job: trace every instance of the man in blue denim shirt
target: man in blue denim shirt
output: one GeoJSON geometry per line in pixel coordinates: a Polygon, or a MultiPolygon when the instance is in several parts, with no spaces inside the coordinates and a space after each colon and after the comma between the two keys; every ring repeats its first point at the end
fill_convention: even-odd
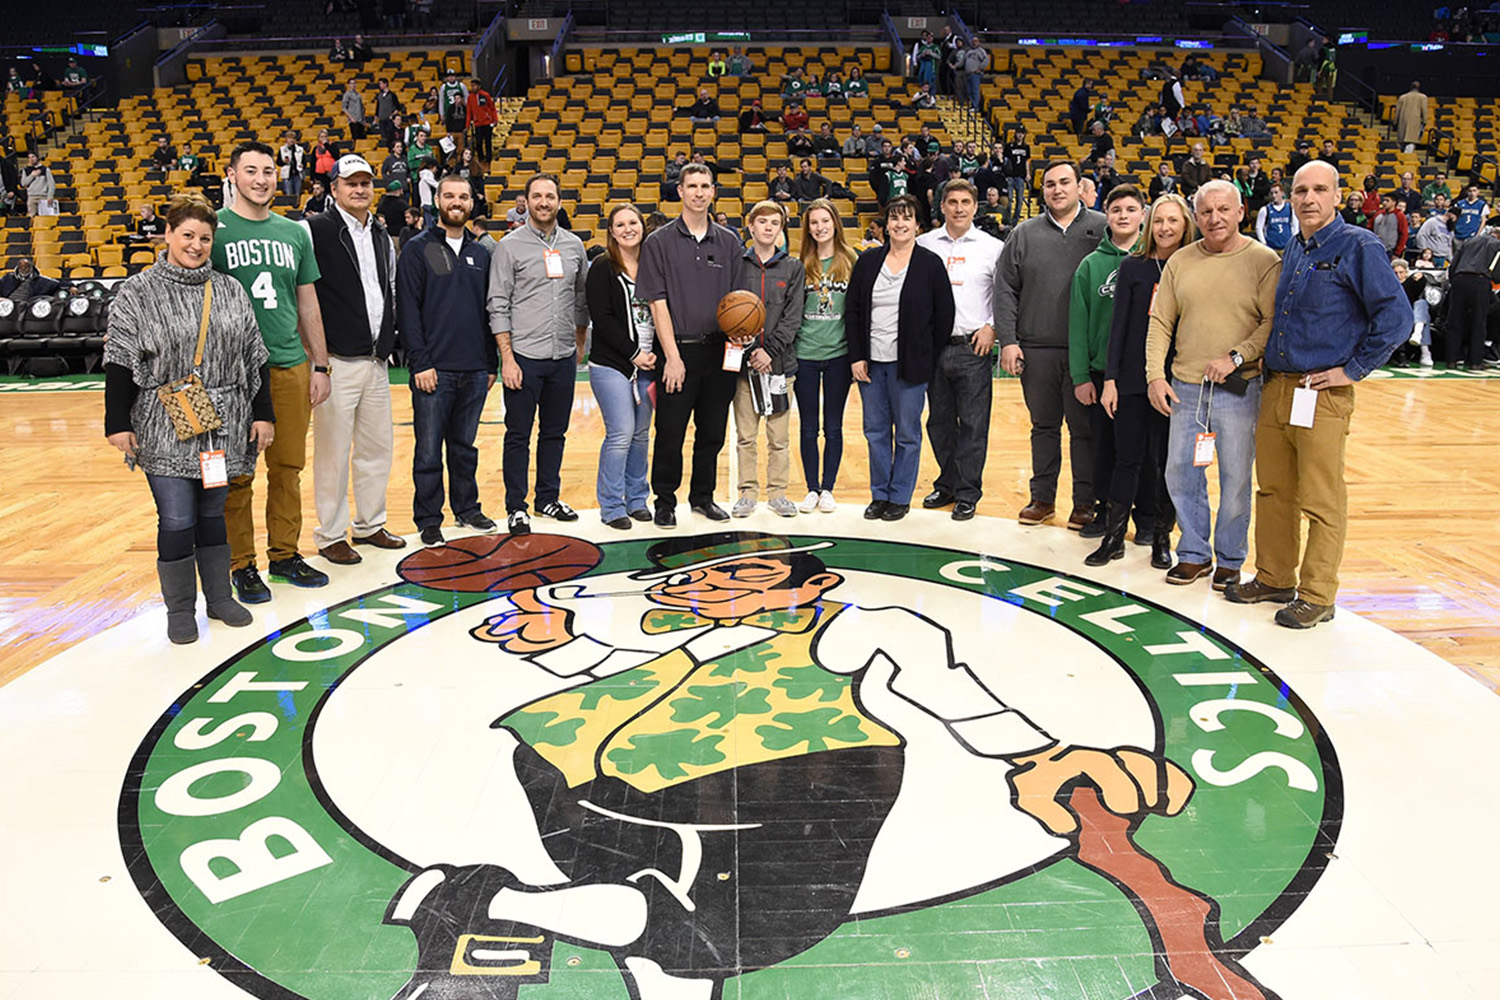
{"type": "Polygon", "coordinates": [[[1256,434],[1256,553],[1257,575],[1253,581],[1228,587],[1226,597],[1235,604],[1273,601],[1287,605],[1276,613],[1277,624],[1304,630],[1332,618],[1347,526],[1347,490],[1344,477],[1345,445],[1354,405],[1354,384],[1384,363],[1412,331],[1411,308],[1378,236],[1341,221],[1337,169],[1315,160],[1296,172],[1291,201],[1302,232],[1289,244],[1276,294],[1273,325],[1265,355],[1266,379],[1256,434]],[[1294,398],[1301,387],[1316,392],[1310,421],[1300,412],[1294,419],[1294,398]],[[1302,514],[1309,519],[1308,543],[1298,571],[1302,514]]]}

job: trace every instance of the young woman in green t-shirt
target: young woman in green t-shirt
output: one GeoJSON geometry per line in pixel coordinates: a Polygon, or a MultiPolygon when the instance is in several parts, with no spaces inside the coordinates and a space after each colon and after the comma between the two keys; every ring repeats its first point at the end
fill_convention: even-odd
{"type": "Polygon", "coordinates": [[[845,295],[855,256],[847,244],[838,211],[828,199],[813,200],[803,213],[800,257],[806,273],[806,292],[802,322],[795,340],[798,369],[793,388],[800,419],[800,452],[809,492],[799,505],[801,512],[836,510],[833,492],[843,452],[843,416],[852,380],[844,322],[845,295]],[[820,386],[821,390],[821,421],[824,443],[821,467],[819,462],[820,386]]]}

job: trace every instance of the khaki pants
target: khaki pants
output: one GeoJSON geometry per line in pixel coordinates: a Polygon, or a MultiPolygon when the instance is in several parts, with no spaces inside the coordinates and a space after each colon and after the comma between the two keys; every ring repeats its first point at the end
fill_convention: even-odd
{"type": "MultiPolygon", "coordinates": [[[[273,443],[263,454],[267,472],[266,518],[269,561],[283,560],[297,554],[301,525],[300,474],[306,463],[306,442],[311,413],[309,394],[310,362],[289,368],[270,367],[270,391],[276,418],[276,431],[273,443]]],[[[231,550],[231,570],[237,570],[256,563],[252,510],[254,474],[232,478],[224,511],[231,550]]]]}
{"type": "Polygon", "coordinates": [[[394,448],[391,391],[384,359],[331,357],[331,396],[317,410],[313,421],[315,506],[319,522],[313,536],[318,550],[346,539],[350,526],[349,491],[351,456],[355,515],[353,525],[355,537],[363,538],[381,529],[386,521],[386,495],[394,448]]]}
{"type": "Polygon", "coordinates": [[[1346,442],[1354,407],[1354,387],[1346,386],[1319,391],[1312,428],[1293,427],[1289,424],[1293,393],[1301,378],[1268,372],[1256,432],[1256,556],[1257,578],[1271,587],[1297,588],[1299,596],[1311,604],[1334,605],[1338,588],[1338,575],[1347,529],[1347,489],[1344,475],[1346,442]],[[1301,517],[1309,518],[1306,551],[1301,553],[1301,517]]]}
{"type": "MultiPolygon", "coordinates": [[[[767,500],[784,496],[789,481],[790,467],[789,436],[790,409],[770,417],[763,417],[755,412],[748,378],[737,378],[733,407],[737,441],[737,460],[740,474],[739,495],[759,500],[758,466],[759,462],[757,440],[762,420],[766,429],[767,449],[767,500]]],[[[787,388],[789,395],[795,378],[787,377],[787,388]]]]}

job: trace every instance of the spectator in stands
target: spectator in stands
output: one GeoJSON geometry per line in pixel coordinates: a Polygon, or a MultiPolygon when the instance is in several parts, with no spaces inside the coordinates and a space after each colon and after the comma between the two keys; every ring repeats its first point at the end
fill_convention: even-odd
{"type": "Polygon", "coordinates": [[[1175,253],[1165,267],[1152,309],[1146,349],[1146,377],[1150,404],[1170,420],[1166,477],[1182,533],[1177,546],[1178,564],[1167,572],[1167,583],[1185,585],[1211,573],[1216,591],[1238,582],[1247,551],[1256,422],[1261,394],[1259,368],[1275,312],[1276,286],[1282,263],[1277,253],[1238,232],[1244,208],[1236,187],[1215,181],[1201,188],[1195,200],[1195,221],[1203,238],[1175,253]],[[1220,501],[1216,526],[1212,524],[1204,467],[1198,463],[1195,443],[1202,433],[1214,434],[1220,501]],[[1168,371],[1168,351],[1176,352],[1168,371]],[[1244,379],[1243,393],[1233,379],[1244,379]]]}
{"type": "Polygon", "coordinates": [[[237,627],[251,624],[252,615],[232,597],[224,507],[228,491],[224,476],[248,476],[275,435],[266,348],[260,338],[249,296],[232,279],[215,275],[209,257],[218,221],[208,203],[196,195],[179,195],[167,209],[171,233],[164,260],[121,283],[111,306],[104,360],[106,369],[105,428],[108,442],[144,470],[158,510],[157,570],[167,613],[167,635],[174,644],[192,643],[199,637],[195,608],[200,578],[209,617],[237,627]],[[223,449],[218,482],[211,482],[199,439],[180,440],[153,389],[186,374],[201,329],[204,340],[201,365],[191,366],[214,396],[225,439],[240,445],[223,449]],[[210,284],[214,309],[207,308],[210,284]]]}
{"type": "Polygon", "coordinates": [[[991,235],[996,235],[1000,224],[1010,225],[1006,220],[1011,211],[1005,200],[1005,195],[1000,188],[990,186],[985,191],[985,200],[981,202],[976,211],[976,220],[982,220],[988,217],[993,219],[996,224],[994,228],[987,226],[982,227],[991,235]]]}
{"type": "Polygon", "coordinates": [[[1187,107],[1182,81],[1173,71],[1164,82],[1159,99],[1165,116],[1177,119],[1187,107]]]}
{"type": "Polygon", "coordinates": [[[156,145],[151,154],[149,161],[158,173],[164,176],[169,171],[173,169],[177,156],[176,150],[170,143],[169,139],[166,135],[162,135],[157,138],[156,145]]]}
{"type": "Polygon", "coordinates": [[[841,154],[844,159],[855,158],[864,158],[868,155],[867,150],[868,137],[863,134],[860,124],[856,123],[851,126],[850,136],[842,143],[841,154]]]}
{"type": "Polygon", "coordinates": [[[882,153],[882,147],[885,141],[882,125],[878,123],[873,126],[871,133],[865,139],[864,155],[869,159],[878,158],[882,153]]]}
{"type": "Polygon", "coordinates": [[[1412,172],[1406,170],[1401,176],[1400,187],[1391,193],[1394,198],[1402,204],[1407,215],[1413,220],[1421,218],[1422,202],[1422,195],[1414,186],[1414,176],[1412,172]]]}
{"type": "Polygon", "coordinates": [[[776,175],[770,179],[768,186],[769,198],[779,203],[791,202],[796,200],[792,179],[785,164],[780,164],[777,168],[776,175]]]}
{"type": "Polygon", "coordinates": [[[393,117],[404,110],[399,98],[391,89],[387,78],[382,77],[377,80],[377,90],[374,96],[373,104],[382,142],[388,148],[397,136],[397,127],[393,117]]]}
{"type": "Polygon", "coordinates": [[[1314,80],[1318,67],[1321,61],[1321,51],[1318,39],[1315,35],[1308,38],[1305,44],[1298,52],[1294,59],[1296,79],[1304,79],[1310,83],[1314,80]]]}
{"type": "Polygon", "coordinates": [[[825,121],[820,126],[818,135],[814,137],[813,142],[814,151],[820,163],[827,163],[838,166],[842,159],[842,148],[832,131],[830,123],[825,121]]]}
{"type": "Polygon", "coordinates": [[[381,181],[388,186],[393,181],[400,182],[403,192],[410,192],[410,167],[406,157],[406,151],[401,140],[397,139],[392,142],[389,153],[384,160],[381,167],[381,181]]]}
{"type": "Polygon", "coordinates": [[[714,222],[734,234],[737,240],[744,242],[744,237],[740,229],[730,218],[726,212],[719,211],[714,214],[714,222]]]}
{"type": "Polygon", "coordinates": [[[1241,137],[1243,133],[1243,121],[1238,106],[1232,106],[1227,117],[1224,119],[1222,129],[1225,136],[1231,139],[1241,137]]]}
{"type": "Polygon", "coordinates": [[[315,175],[312,181],[312,193],[302,208],[304,217],[323,213],[333,204],[326,192],[326,187],[324,181],[315,175]]]}
{"type": "Polygon", "coordinates": [[[808,85],[803,68],[799,65],[792,68],[789,75],[783,79],[782,92],[782,97],[789,102],[788,107],[794,102],[799,102],[807,96],[808,85]]]}
{"type": "Polygon", "coordinates": [[[1448,174],[1444,171],[1439,171],[1432,182],[1424,186],[1422,190],[1422,200],[1424,209],[1434,207],[1434,200],[1436,195],[1440,194],[1448,199],[1452,199],[1452,192],[1448,184],[1448,174]]]}
{"type": "Polygon", "coordinates": [[[928,110],[936,108],[937,103],[930,84],[924,82],[912,96],[911,101],[912,106],[918,110],[928,110]]]}
{"type": "Polygon", "coordinates": [[[1247,195],[1246,199],[1247,207],[1252,217],[1269,201],[1271,180],[1261,169],[1261,160],[1259,156],[1253,155],[1249,157],[1245,177],[1247,195]]]}
{"type": "Polygon", "coordinates": [[[328,129],[319,129],[317,141],[309,153],[313,178],[322,180],[325,190],[331,178],[332,170],[340,155],[339,147],[332,140],[328,129]]]}
{"type": "Polygon", "coordinates": [[[704,75],[709,79],[717,79],[728,74],[727,62],[721,50],[710,50],[704,75]]]}
{"type": "Polygon", "coordinates": [[[414,27],[421,29],[428,29],[432,27],[436,0],[409,0],[412,23],[414,27]]]}
{"type": "Polygon", "coordinates": [[[354,78],[348,80],[341,102],[341,109],[348,123],[350,134],[355,141],[362,140],[365,136],[365,110],[363,97],[357,91],[354,78]]]}
{"type": "Polygon", "coordinates": [[[362,34],[356,34],[350,47],[347,61],[356,65],[360,65],[374,58],[374,52],[362,34]]]}
{"type": "Polygon", "coordinates": [[[868,97],[868,83],[863,76],[863,70],[860,65],[856,64],[850,67],[848,77],[844,82],[843,88],[845,98],[868,97]]]}
{"type": "Polygon", "coordinates": [[[1343,220],[1346,224],[1364,228],[1369,220],[1364,211],[1364,196],[1358,192],[1350,192],[1340,213],[1343,220]]]}
{"type": "Polygon", "coordinates": [[[1422,92],[1420,83],[1413,80],[1409,90],[1396,100],[1394,120],[1397,142],[1402,143],[1405,153],[1413,153],[1417,145],[1422,142],[1429,123],[1429,104],[1427,96],[1422,92]]]}
{"type": "Polygon", "coordinates": [[[845,99],[844,82],[839,72],[835,70],[828,73],[823,85],[823,95],[828,101],[841,102],[845,99]]]}
{"type": "Polygon", "coordinates": [[[1393,272],[1402,286],[1412,307],[1413,332],[1407,342],[1420,344],[1419,365],[1425,368],[1434,367],[1434,361],[1431,351],[1431,308],[1424,296],[1429,276],[1436,271],[1418,267],[1414,269],[1405,258],[1391,258],[1391,265],[1393,272]]]}
{"type": "Polygon", "coordinates": [[[726,293],[740,286],[744,247],[732,234],[712,223],[709,213],[715,190],[711,171],[694,164],[685,165],[680,185],[683,209],[678,220],[652,232],[644,245],[635,298],[649,304],[658,345],[661,392],[657,396],[656,439],[651,476],[656,507],[654,519],[657,526],[674,527],[677,491],[681,485],[685,433],[690,416],[696,428],[688,499],[692,510],[714,522],[726,521],[729,515],[714,501],[719,453],[723,446],[736,375],[724,369],[726,342],[717,322],[717,305],[726,293]]]}
{"type": "Polygon", "coordinates": [[[1030,179],[1030,150],[1027,139],[1027,131],[1024,125],[1018,123],[1012,130],[1009,137],[1001,149],[1007,204],[1006,225],[1014,225],[1028,198],[1030,179]]]}
{"type": "Polygon", "coordinates": [[[0,298],[10,299],[23,303],[35,297],[43,297],[53,295],[63,287],[62,281],[41,275],[35,268],[30,257],[23,256],[16,263],[14,270],[0,279],[0,298]]]}
{"type": "Polygon", "coordinates": [[[858,245],[857,252],[861,255],[868,250],[884,246],[886,241],[884,218],[876,215],[870,222],[866,228],[858,245]]]}
{"type": "Polygon", "coordinates": [[[438,115],[444,124],[448,138],[452,139],[455,145],[451,155],[459,155],[465,146],[465,135],[467,124],[468,88],[459,81],[457,71],[450,67],[446,72],[444,82],[438,90],[438,115]]]}
{"type": "Polygon", "coordinates": [[[749,76],[752,72],[752,65],[750,59],[744,54],[742,46],[734,46],[727,64],[727,73],[732,76],[741,77],[749,76]]]}
{"type": "Polygon", "coordinates": [[[400,179],[392,178],[388,180],[382,179],[381,183],[385,192],[381,198],[377,211],[385,225],[387,230],[394,238],[400,234],[403,228],[406,210],[409,204],[405,188],[405,182],[400,179]]]}
{"type": "Polygon", "coordinates": [[[1465,197],[1454,203],[1453,207],[1457,220],[1454,231],[1454,244],[1453,249],[1455,259],[1461,254],[1465,243],[1480,233],[1489,215],[1489,205],[1479,197],[1479,185],[1471,184],[1467,187],[1465,197]]]}
{"type": "Polygon", "coordinates": [[[1296,143],[1294,153],[1289,157],[1284,176],[1294,176],[1300,168],[1312,159],[1311,150],[1311,141],[1304,139],[1299,139],[1296,143]]]}
{"type": "Polygon", "coordinates": [[[1187,55],[1183,61],[1180,75],[1184,80],[1214,82],[1218,77],[1217,71],[1209,64],[1192,55],[1187,55]]]}
{"type": "Polygon", "coordinates": [[[1153,178],[1149,186],[1147,195],[1148,201],[1154,203],[1162,194],[1180,193],[1181,182],[1172,173],[1172,163],[1168,160],[1164,160],[1159,165],[1157,173],[1153,178]]]}
{"type": "Polygon", "coordinates": [[[473,203],[471,218],[481,218],[489,215],[486,192],[484,164],[477,157],[472,148],[466,147],[453,166],[444,173],[460,176],[470,182],[473,203]]]}
{"type": "Polygon", "coordinates": [[[1292,239],[1295,229],[1291,205],[1286,201],[1283,185],[1279,182],[1271,186],[1271,197],[1268,203],[1259,210],[1255,222],[1255,235],[1258,240],[1278,252],[1283,252],[1292,239]]]}
{"type": "Polygon", "coordinates": [[[1381,196],[1379,211],[1370,221],[1370,228],[1380,239],[1388,256],[1403,256],[1408,241],[1409,225],[1403,205],[1391,194],[1381,196]]]}
{"type": "Polygon", "coordinates": [[[695,102],[683,109],[681,113],[690,118],[694,125],[704,125],[716,123],[721,118],[721,111],[717,101],[711,94],[707,87],[699,89],[697,98],[695,102]]]}
{"type": "Polygon", "coordinates": [[[26,195],[28,216],[39,215],[44,204],[54,202],[56,194],[56,183],[50,167],[43,163],[35,151],[27,153],[27,166],[21,171],[20,184],[26,195]]]}
{"type": "Polygon", "coordinates": [[[937,137],[932,134],[930,125],[923,123],[920,127],[918,133],[909,137],[909,141],[916,146],[919,156],[924,156],[930,154],[937,154],[941,152],[941,144],[937,137]]]}
{"type": "Polygon", "coordinates": [[[527,218],[528,212],[525,193],[517,195],[515,203],[506,213],[504,222],[507,228],[512,229],[524,224],[527,218]]]}
{"type": "Polygon", "coordinates": [[[1427,214],[1441,216],[1452,212],[1452,208],[1449,203],[1448,197],[1441,192],[1434,196],[1432,205],[1427,214]]]}
{"type": "Polygon", "coordinates": [[[1072,276],[1084,257],[1095,249],[1106,228],[1104,216],[1080,203],[1079,169],[1073,162],[1059,161],[1047,165],[1042,176],[1043,212],[1018,224],[1007,240],[996,270],[994,304],[1001,367],[1009,374],[1021,377],[1023,396],[1030,415],[1032,473],[1028,503],[1018,516],[1022,524],[1038,525],[1054,518],[1057,483],[1061,465],[1061,429],[1065,419],[1070,433],[1070,459],[1073,487],[1073,510],[1067,525],[1077,531],[1093,518],[1096,495],[1091,478],[1092,463],[1087,410],[1074,394],[1068,370],[1067,333],[1068,298],[1072,276]]]}
{"type": "Polygon", "coordinates": [[[954,148],[953,159],[954,172],[959,176],[972,181],[980,166],[980,155],[974,142],[970,141],[963,143],[956,143],[954,148]]]}
{"type": "MultiPolygon", "coordinates": [[[[437,196],[440,188],[439,175],[439,160],[429,155],[422,163],[418,175],[418,203],[422,210],[424,219],[424,227],[431,228],[438,218],[438,209],[437,196]]],[[[463,206],[465,221],[472,212],[472,186],[463,206]]]]}
{"type": "Polygon", "coordinates": [[[436,160],[440,154],[430,145],[430,130],[423,125],[416,128],[412,138],[408,143],[406,153],[409,168],[414,171],[419,171],[426,160],[431,159],[436,160]]]}
{"type": "Polygon", "coordinates": [[[789,133],[794,131],[805,130],[809,123],[809,115],[804,105],[799,101],[793,100],[787,104],[787,110],[783,113],[782,120],[784,130],[789,133]]]}
{"type": "Polygon", "coordinates": [[[72,89],[82,88],[88,81],[88,75],[84,68],[79,64],[76,58],[70,56],[68,60],[62,76],[62,83],[65,88],[72,89]]]}
{"type": "Polygon", "coordinates": [[[1438,267],[1445,267],[1453,255],[1453,243],[1452,230],[1457,218],[1450,211],[1439,214],[1435,213],[1426,219],[1419,228],[1413,242],[1417,250],[1431,253],[1433,261],[1438,267]]]}
{"type": "Polygon", "coordinates": [[[37,92],[44,92],[57,89],[57,83],[39,61],[32,59],[28,78],[35,96],[37,92]]]}
{"type": "Polygon", "coordinates": [[[1090,127],[1091,149],[1086,159],[1085,164],[1098,162],[1106,154],[1112,154],[1115,148],[1114,138],[1106,131],[1106,125],[1103,121],[1095,120],[1090,127]]]}
{"type": "Polygon", "coordinates": [[[205,164],[202,158],[194,154],[189,145],[184,144],[172,169],[186,171],[191,175],[195,175],[205,170],[205,164]]]}
{"type": "Polygon", "coordinates": [[[938,89],[941,93],[957,96],[963,92],[957,76],[965,46],[963,40],[952,28],[952,24],[945,20],[943,27],[943,36],[939,41],[940,59],[938,81],[938,89]]]}
{"type": "Polygon", "coordinates": [[[761,102],[758,98],[752,100],[749,106],[739,113],[739,133],[744,134],[765,134],[768,130],[767,126],[770,122],[775,120],[775,116],[764,111],[761,102]]]}
{"type": "Polygon", "coordinates": [[[827,196],[829,186],[827,179],[814,172],[811,159],[803,158],[800,163],[799,173],[791,182],[793,196],[801,203],[807,203],[827,196]]]}
{"type": "Polygon", "coordinates": [[[347,63],[350,59],[350,50],[344,44],[341,38],[335,38],[329,52],[329,59],[334,62],[341,63],[347,63]]]}
{"type": "Polygon", "coordinates": [[[149,202],[144,202],[139,209],[139,217],[134,224],[134,235],[141,241],[151,243],[160,243],[164,240],[167,228],[165,220],[155,214],[154,205],[149,202]]]}
{"type": "Polygon", "coordinates": [[[1329,163],[1337,168],[1341,161],[1341,157],[1336,151],[1336,147],[1334,141],[1330,139],[1323,140],[1321,151],[1316,158],[1329,163]]]}
{"type": "Polygon", "coordinates": [[[789,155],[796,157],[809,156],[813,154],[815,150],[813,139],[807,129],[803,128],[787,132],[786,142],[789,155]]]}
{"type": "Polygon", "coordinates": [[[488,164],[493,158],[493,131],[499,120],[494,98],[483,86],[480,80],[476,78],[470,80],[467,102],[467,126],[472,131],[475,152],[479,159],[488,164]]]}
{"type": "Polygon", "coordinates": [[[1113,150],[1108,150],[1096,164],[1093,176],[1095,188],[1097,192],[1097,199],[1094,204],[1086,206],[1101,210],[1113,188],[1121,182],[1115,166],[1116,156],[1113,150]]]}
{"type": "Polygon", "coordinates": [[[923,223],[922,209],[911,196],[893,197],[883,210],[889,243],[864,254],[854,263],[845,304],[846,332],[853,379],[859,386],[863,407],[863,427],[869,450],[871,501],[863,513],[867,520],[898,521],[907,515],[919,472],[922,432],[921,419],[928,384],[935,373],[937,358],[952,334],[955,312],[953,293],[943,258],[915,242],[923,223]]]}
{"type": "Polygon", "coordinates": [[[979,109],[981,88],[984,73],[989,70],[991,63],[990,53],[982,44],[978,35],[971,35],[969,47],[961,53],[957,67],[957,77],[962,93],[973,108],[979,109]]]}
{"type": "Polygon", "coordinates": [[[283,142],[278,150],[276,160],[283,194],[295,201],[300,198],[304,180],[308,170],[305,148],[297,141],[297,132],[288,129],[283,135],[283,142]]]}
{"type": "Polygon", "coordinates": [[[404,216],[405,225],[400,232],[400,244],[403,249],[409,240],[420,234],[424,228],[424,214],[421,208],[414,206],[410,206],[405,209],[404,216]]]}
{"type": "Polygon", "coordinates": [[[1088,123],[1088,113],[1091,105],[1092,85],[1090,81],[1084,80],[1072,95],[1069,105],[1069,116],[1072,127],[1073,134],[1081,137],[1088,123]]]}
{"type": "Polygon", "coordinates": [[[687,164],[687,153],[679,151],[665,164],[663,174],[659,189],[661,200],[671,202],[680,201],[678,186],[683,169],[687,164]]]}
{"type": "Polygon", "coordinates": [[[942,58],[941,49],[930,30],[923,30],[918,40],[914,44],[910,54],[911,73],[920,84],[926,84],[930,88],[936,86],[937,70],[942,58]]]}
{"type": "Polygon", "coordinates": [[[17,67],[13,66],[9,70],[5,88],[7,94],[15,94],[25,99],[29,99],[32,93],[32,89],[29,83],[22,78],[17,67]]]}
{"type": "Polygon", "coordinates": [[[1246,113],[1241,119],[1242,136],[1248,138],[1272,138],[1272,134],[1263,119],[1259,117],[1257,105],[1250,105],[1246,113]]]}
{"type": "Polygon", "coordinates": [[[1148,104],[1137,119],[1131,130],[1133,136],[1140,139],[1151,138],[1159,134],[1161,117],[1158,104],[1148,104]]]}

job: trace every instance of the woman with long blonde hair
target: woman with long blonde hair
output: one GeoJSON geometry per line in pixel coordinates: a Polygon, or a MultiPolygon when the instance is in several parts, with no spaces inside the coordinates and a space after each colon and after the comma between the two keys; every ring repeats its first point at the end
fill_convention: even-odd
{"type": "Polygon", "coordinates": [[[1142,241],[1118,268],[1105,378],[1099,403],[1113,420],[1116,458],[1107,493],[1106,533],[1098,549],[1086,558],[1087,565],[1098,566],[1123,556],[1125,533],[1134,507],[1137,545],[1151,544],[1151,566],[1160,569],[1171,568],[1171,533],[1176,514],[1164,483],[1169,420],[1149,405],[1145,375],[1145,347],[1151,307],[1164,268],[1171,255],[1197,238],[1191,210],[1181,194],[1171,193],[1159,196],[1148,211],[1142,241]]]}
{"type": "Polygon", "coordinates": [[[832,512],[837,508],[833,493],[843,452],[843,417],[852,380],[844,322],[845,297],[856,256],[847,243],[839,213],[831,201],[822,198],[812,201],[803,212],[800,257],[807,277],[802,322],[795,339],[798,372],[793,388],[800,419],[800,452],[808,491],[798,508],[803,512],[832,512]],[[819,445],[820,412],[824,444],[820,467],[819,445]]]}

